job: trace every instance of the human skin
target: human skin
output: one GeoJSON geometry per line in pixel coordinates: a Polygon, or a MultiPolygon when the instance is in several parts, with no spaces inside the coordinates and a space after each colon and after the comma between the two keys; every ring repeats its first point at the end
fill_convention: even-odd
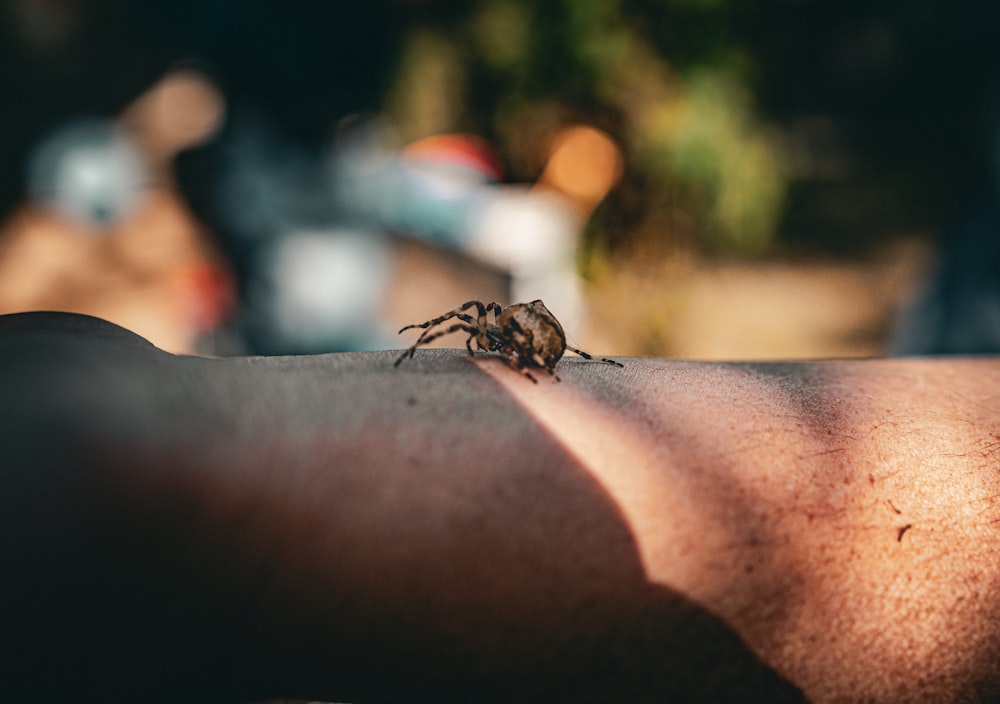
{"type": "Polygon", "coordinates": [[[30,701],[238,701],[275,697],[392,702],[915,701],[988,701],[1000,692],[1000,477],[1000,360],[885,360],[742,364],[623,359],[624,368],[567,357],[558,367],[561,383],[543,375],[536,385],[491,355],[424,349],[395,369],[389,352],[282,358],[211,359],[173,356],[112,325],[82,316],[35,314],[0,317],[0,435],[5,458],[0,476],[0,682],[30,701]]]}

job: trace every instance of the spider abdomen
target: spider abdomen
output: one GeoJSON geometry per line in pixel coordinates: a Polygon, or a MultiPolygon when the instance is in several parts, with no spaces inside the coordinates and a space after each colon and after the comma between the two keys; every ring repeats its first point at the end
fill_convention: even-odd
{"type": "Polygon", "coordinates": [[[503,337],[512,347],[512,351],[525,362],[549,370],[553,370],[566,349],[566,337],[561,325],[555,317],[544,305],[540,299],[530,303],[514,304],[504,309],[499,318],[499,325],[504,331],[503,337]]]}

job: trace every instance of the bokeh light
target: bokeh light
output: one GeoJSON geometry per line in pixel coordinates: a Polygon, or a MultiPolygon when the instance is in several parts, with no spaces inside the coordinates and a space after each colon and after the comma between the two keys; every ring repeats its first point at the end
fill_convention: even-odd
{"type": "Polygon", "coordinates": [[[138,262],[162,257],[167,294],[217,312],[163,345],[190,351],[292,353],[394,346],[393,329],[471,298],[496,297],[502,302],[542,297],[586,349],[623,354],[709,356],[856,355],[1000,346],[1000,334],[975,335],[951,322],[977,312],[965,328],[988,329],[1000,294],[993,271],[1000,256],[995,213],[997,143],[995,9],[956,12],[937,0],[916,9],[901,0],[884,0],[860,6],[811,2],[486,0],[464,3],[383,0],[360,6],[305,1],[294,8],[218,0],[191,7],[148,2],[42,3],[20,0],[0,5],[0,91],[8,108],[0,119],[0,154],[11,167],[0,174],[0,272],[19,268],[1,288],[0,309],[45,305],[110,313],[78,285],[60,288],[51,261],[78,247],[40,251],[52,232],[149,248],[146,256],[118,259],[119,272],[94,263],[94,282],[136,281],[138,262]],[[155,211],[186,223],[149,232],[176,232],[179,250],[194,241],[206,276],[180,275],[161,238],[120,234],[155,211]],[[773,296],[776,282],[822,303],[822,315],[802,316],[773,296]],[[32,270],[67,296],[28,296],[32,270]],[[843,283],[875,279],[892,287],[843,283]]]}

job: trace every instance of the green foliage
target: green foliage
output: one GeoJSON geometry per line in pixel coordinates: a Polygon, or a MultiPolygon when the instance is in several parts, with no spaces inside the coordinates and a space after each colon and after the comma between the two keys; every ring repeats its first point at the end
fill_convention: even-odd
{"type": "Polygon", "coordinates": [[[701,197],[700,205],[706,209],[709,221],[706,236],[716,248],[735,253],[756,253],[766,248],[776,228],[783,203],[786,182],[781,162],[780,139],[756,120],[746,90],[740,82],[724,69],[714,68],[692,72],[673,127],[648,135],[660,148],[663,157],[652,167],[666,170],[701,197]]]}
{"type": "MultiPolygon", "coordinates": [[[[637,3],[622,0],[479,0],[457,15],[409,28],[401,69],[386,105],[406,137],[456,130],[472,130],[497,139],[504,154],[515,154],[536,137],[541,123],[552,118],[553,106],[560,106],[576,120],[591,120],[611,132],[626,152],[630,178],[645,185],[640,208],[666,224],[676,219],[664,210],[677,209],[693,215],[702,244],[725,253],[742,254],[764,251],[773,238],[787,188],[779,138],[757,117],[747,78],[753,66],[730,38],[736,0],[660,0],[637,3]]],[[[666,240],[674,235],[667,226],[658,235],[666,240]]]]}

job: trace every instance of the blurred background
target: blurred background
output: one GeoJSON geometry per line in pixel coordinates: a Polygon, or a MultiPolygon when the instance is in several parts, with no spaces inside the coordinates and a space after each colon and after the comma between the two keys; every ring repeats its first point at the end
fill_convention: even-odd
{"type": "Polygon", "coordinates": [[[383,0],[356,3],[297,0],[209,0],[199,3],[161,3],[148,0],[0,0],[0,312],[47,309],[85,312],[112,320],[177,353],[286,354],[403,347],[413,340],[395,332],[475,298],[511,303],[542,297],[577,345],[594,353],[732,359],[1000,352],[1000,75],[1000,4],[933,0],[383,0]]]}

